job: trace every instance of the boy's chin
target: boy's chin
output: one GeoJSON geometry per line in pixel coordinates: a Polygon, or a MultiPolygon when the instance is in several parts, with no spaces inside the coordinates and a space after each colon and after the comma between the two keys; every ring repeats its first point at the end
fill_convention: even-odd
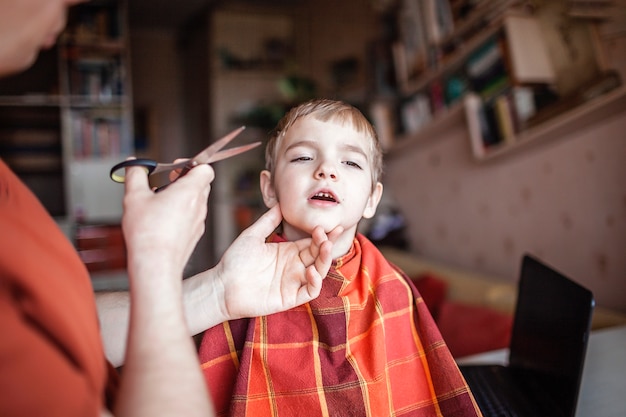
{"type": "Polygon", "coordinates": [[[316,224],[314,225],[300,225],[300,227],[295,227],[292,225],[287,226],[283,225],[283,232],[286,238],[290,240],[295,240],[303,238],[311,237],[312,234],[316,227],[321,226],[326,234],[335,229],[339,225],[323,224],[316,224]]]}

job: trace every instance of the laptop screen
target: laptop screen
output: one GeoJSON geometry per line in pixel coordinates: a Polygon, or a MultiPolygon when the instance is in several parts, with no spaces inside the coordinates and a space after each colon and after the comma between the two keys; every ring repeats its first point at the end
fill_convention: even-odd
{"type": "Polygon", "coordinates": [[[510,347],[509,363],[511,367],[525,373],[529,371],[541,381],[535,389],[548,391],[560,409],[566,409],[565,416],[574,414],[582,374],[594,303],[593,296],[590,291],[529,255],[525,255],[523,259],[518,296],[510,347]]]}

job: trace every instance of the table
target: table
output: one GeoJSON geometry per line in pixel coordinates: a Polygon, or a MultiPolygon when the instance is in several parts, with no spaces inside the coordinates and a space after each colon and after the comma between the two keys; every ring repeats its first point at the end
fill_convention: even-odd
{"type": "MultiPolygon", "coordinates": [[[[591,332],[586,355],[584,368],[576,415],[578,417],[626,417],[626,326],[616,326],[591,332]]],[[[485,363],[506,364],[508,360],[508,349],[501,349],[457,359],[457,364],[481,364],[485,363]]]]}

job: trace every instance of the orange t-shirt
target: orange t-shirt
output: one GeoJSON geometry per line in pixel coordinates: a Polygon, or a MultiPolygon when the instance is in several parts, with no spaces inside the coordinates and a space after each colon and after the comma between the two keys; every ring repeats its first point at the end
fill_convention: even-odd
{"type": "Polygon", "coordinates": [[[0,159],[0,328],[3,334],[0,343],[0,416],[99,416],[105,401],[104,394],[108,379],[113,377],[104,355],[93,291],[88,273],[72,245],[36,198],[6,165],[0,159]]]}

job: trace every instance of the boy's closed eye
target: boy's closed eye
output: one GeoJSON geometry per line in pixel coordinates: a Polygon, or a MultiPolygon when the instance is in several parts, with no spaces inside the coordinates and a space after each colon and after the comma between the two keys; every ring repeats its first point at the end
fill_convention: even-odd
{"type": "Polygon", "coordinates": [[[289,161],[292,162],[298,162],[309,161],[313,160],[313,158],[309,156],[299,156],[294,158],[293,158],[289,161]]]}
{"type": "Polygon", "coordinates": [[[348,160],[349,161],[344,161],[344,164],[348,165],[348,166],[356,168],[361,170],[363,169],[361,165],[358,163],[357,162],[348,160]]]}
{"type": "MultiPolygon", "coordinates": [[[[292,158],[289,162],[295,163],[299,162],[312,161],[314,157],[306,156],[297,156],[299,157],[292,158]]],[[[361,170],[363,169],[361,165],[361,163],[354,161],[351,160],[347,160],[342,162],[344,164],[348,166],[356,168],[361,170]]]]}

